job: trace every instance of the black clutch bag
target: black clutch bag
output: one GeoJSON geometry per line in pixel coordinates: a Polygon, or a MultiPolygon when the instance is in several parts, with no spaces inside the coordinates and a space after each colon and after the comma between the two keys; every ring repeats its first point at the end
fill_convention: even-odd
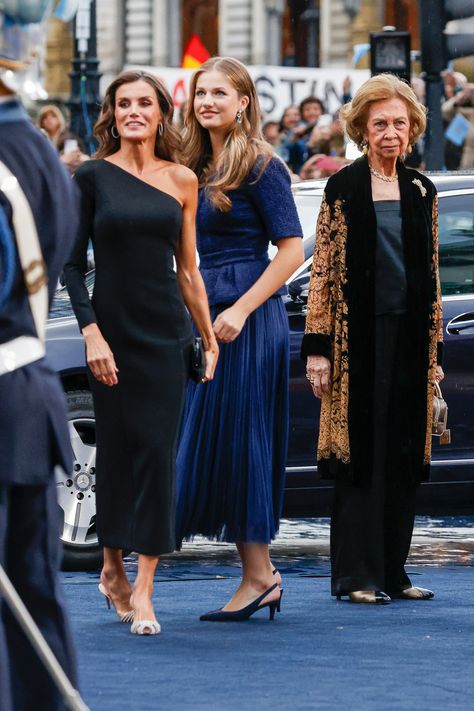
{"type": "Polygon", "coordinates": [[[192,380],[198,383],[202,382],[205,375],[206,365],[205,361],[204,346],[200,337],[195,337],[192,345],[191,358],[190,371],[189,375],[192,380]]]}

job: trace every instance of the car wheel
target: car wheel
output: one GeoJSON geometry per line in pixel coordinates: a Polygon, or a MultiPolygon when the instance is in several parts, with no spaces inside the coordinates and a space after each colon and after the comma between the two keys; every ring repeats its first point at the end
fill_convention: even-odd
{"type": "Polygon", "coordinates": [[[57,495],[63,523],[61,537],[64,546],[63,570],[91,570],[100,567],[103,559],[102,549],[98,544],[95,522],[96,512],[95,485],[96,435],[92,394],[86,390],[72,390],[66,393],[70,436],[74,459],[73,472],[67,474],[58,467],[56,472],[57,495]]]}

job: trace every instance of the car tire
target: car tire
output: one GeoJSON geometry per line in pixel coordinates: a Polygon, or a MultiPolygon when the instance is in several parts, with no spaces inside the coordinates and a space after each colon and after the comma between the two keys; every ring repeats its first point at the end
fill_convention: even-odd
{"type": "Polygon", "coordinates": [[[56,479],[58,499],[62,523],[61,539],[63,544],[63,570],[93,570],[99,568],[103,561],[102,547],[98,544],[95,526],[95,467],[96,445],[95,420],[92,396],[90,391],[82,389],[66,391],[69,428],[74,459],[74,468],[72,474],[65,474],[62,469],[56,469],[56,479]]]}

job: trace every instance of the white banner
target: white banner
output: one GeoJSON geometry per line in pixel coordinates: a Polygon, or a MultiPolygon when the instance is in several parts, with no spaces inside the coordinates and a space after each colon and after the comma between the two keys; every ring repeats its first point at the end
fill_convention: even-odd
{"type": "MultiPolygon", "coordinates": [[[[350,76],[353,94],[370,76],[369,70],[284,67],[259,65],[247,67],[256,85],[264,118],[279,120],[285,108],[292,104],[298,104],[306,97],[314,95],[321,99],[329,113],[334,113],[339,107],[341,103],[343,80],[350,76]]],[[[160,77],[166,85],[172,96],[178,110],[188,97],[189,82],[194,70],[176,68],[140,67],[129,66],[127,69],[135,68],[150,72],[160,77]]]]}

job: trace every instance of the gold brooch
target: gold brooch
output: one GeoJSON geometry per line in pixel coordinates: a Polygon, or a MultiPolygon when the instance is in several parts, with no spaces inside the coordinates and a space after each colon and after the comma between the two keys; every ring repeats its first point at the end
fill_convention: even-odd
{"type": "Polygon", "coordinates": [[[422,195],[424,197],[426,196],[427,190],[423,185],[420,179],[416,179],[416,178],[411,182],[414,184],[419,188],[422,195]]]}

